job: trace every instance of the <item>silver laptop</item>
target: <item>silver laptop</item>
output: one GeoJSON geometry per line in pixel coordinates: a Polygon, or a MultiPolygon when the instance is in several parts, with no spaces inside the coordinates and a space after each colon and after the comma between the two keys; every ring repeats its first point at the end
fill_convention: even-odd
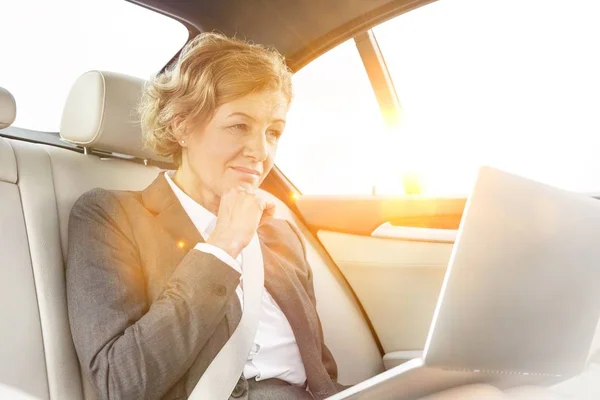
{"type": "Polygon", "coordinates": [[[530,384],[549,385],[576,375],[584,369],[600,313],[600,201],[590,197],[565,191],[484,166],[480,171],[474,188],[467,201],[431,325],[422,358],[412,360],[358,384],[328,399],[332,400],[345,399],[412,399],[468,383],[488,383],[501,388],[530,384]]]}

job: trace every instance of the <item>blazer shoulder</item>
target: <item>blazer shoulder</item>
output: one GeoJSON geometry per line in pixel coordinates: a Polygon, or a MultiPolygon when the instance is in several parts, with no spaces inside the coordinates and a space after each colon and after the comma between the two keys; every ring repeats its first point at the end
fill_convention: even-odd
{"type": "Polygon", "coordinates": [[[83,220],[101,222],[119,226],[129,225],[130,216],[136,208],[142,207],[141,198],[141,194],[136,194],[136,192],[109,190],[101,188],[96,188],[82,194],[76,201],[70,213],[70,223],[83,220]]]}
{"type": "Polygon", "coordinates": [[[117,207],[125,209],[130,205],[137,203],[141,205],[141,192],[110,190],[100,188],[95,188],[82,194],[74,203],[73,210],[85,210],[102,209],[106,211],[113,210],[117,207]]]}

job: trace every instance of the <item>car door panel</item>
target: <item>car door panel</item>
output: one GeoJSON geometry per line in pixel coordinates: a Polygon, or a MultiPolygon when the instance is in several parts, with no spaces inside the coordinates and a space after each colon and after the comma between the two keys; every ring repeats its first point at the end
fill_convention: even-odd
{"type": "Polygon", "coordinates": [[[451,243],[433,243],[421,241],[392,240],[385,238],[375,238],[328,231],[318,231],[318,237],[349,283],[370,319],[386,354],[396,351],[423,350],[427,333],[452,247],[451,243]]]}
{"type": "Polygon", "coordinates": [[[423,350],[440,289],[453,246],[465,201],[460,199],[378,198],[355,198],[303,196],[295,203],[305,221],[338,267],[353,290],[369,319],[384,351],[384,364],[389,368],[419,354],[423,350]]]}
{"type": "Polygon", "coordinates": [[[306,224],[314,230],[323,229],[339,232],[359,234],[367,236],[383,223],[388,222],[395,226],[436,228],[434,229],[457,229],[466,200],[462,198],[428,198],[416,196],[396,197],[370,196],[299,196],[294,205],[306,224]]]}

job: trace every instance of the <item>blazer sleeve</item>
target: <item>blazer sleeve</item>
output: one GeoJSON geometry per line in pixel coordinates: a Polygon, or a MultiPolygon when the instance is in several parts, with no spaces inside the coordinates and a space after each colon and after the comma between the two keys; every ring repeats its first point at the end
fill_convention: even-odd
{"type": "MultiPolygon", "coordinates": [[[[292,222],[287,221],[289,225],[294,232],[301,244],[303,249],[305,265],[307,269],[307,278],[305,284],[305,288],[310,298],[313,305],[316,310],[316,300],[313,281],[313,273],[306,256],[306,249],[304,241],[297,227],[294,226],[292,222]]],[[[325,344],[322,326],[319,318],[319,324],[321,340],[322,356],[322,362],[332,380],[337,383],[337,373],[338,375],[337,365],[332,354],[325,344]]],[[[340,388],[339,384],[337,388],[340,388]]]]}
{"type": "Polygon", "coordinates": [[[102,399],[158,399],[183,376],[225,315],[226,307],[239,282],[240,274],[213,255],[192,249],[187,253],[170,278],[161,297],[151,304],[146,296],[145,281],[133,232],[120,202],[110,191],[94,190],[83,195],[72,208],[69,224],[69,241],[66,274],[69,317],[74,343],[83,370],[102,399]]]}

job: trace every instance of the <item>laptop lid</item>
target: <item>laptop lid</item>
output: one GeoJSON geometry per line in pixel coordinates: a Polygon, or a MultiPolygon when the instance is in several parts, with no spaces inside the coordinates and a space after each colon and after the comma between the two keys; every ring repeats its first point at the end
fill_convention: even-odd
{"type": "Polygon", "coordinates": [[[480,171],[474,189],[467,201],[424,350],[424,361],[426,365],[455,369],[565,376],[578,373],[585,365],[600,313],[600,201],[586,196],[565,191],[485,166],[480,171]]]}

